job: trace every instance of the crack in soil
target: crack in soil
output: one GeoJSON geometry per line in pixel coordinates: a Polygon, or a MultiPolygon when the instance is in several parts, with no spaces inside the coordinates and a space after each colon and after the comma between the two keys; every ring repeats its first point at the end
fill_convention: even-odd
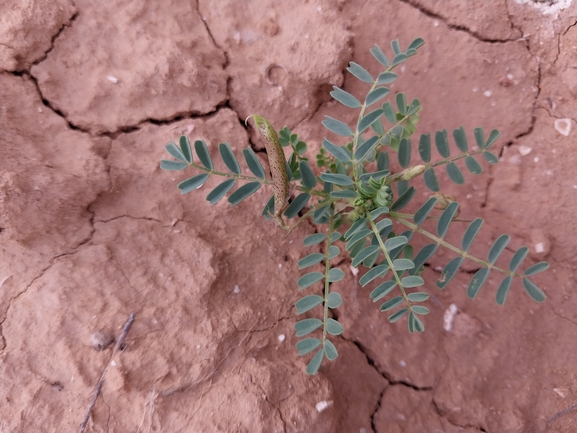
{"type": "Polygon", "coordinates": [[[552,304],[551,307],[551,309],[555,315],[561,319],[565,320],[576,326],[577,326],[577,322],[561,314],[557,313],[557,312],[552,304]]]}
{"type": "Polygon", "coordinates": [[[286,422],[284,418],[280,409],[280,405],[275,405],[270,399],[268,395],[262,387],[258,383],[254,381],[253,376],[249,374],[250,380],[251,378],[251,383],[259,388],[262,392],[264,396],[265,401],[272,407],[275,409],[278,414],[280,419],[283,424],[283,432],[286,433],[287,425],[286,427],[286,422]]]}
{"type": "MultiPolygon", "coordinates": [[[[410,0],[397,0],[408,5],[420,11],[424,15],[430,18],[439,20],[445,24],[448,28],[452,30],[464,32],[476,39],[484,43],[499,44],[513,42],[520,40],[518,38],[514,39],[492,39],[484,37],[481,35],[464,26],[454,24],[450,24],[446,18],[419,5],[410,0]]],[[[511,28],[517,29],[512,22],[511,23],[511,28]]]]}
{"type": "MultiPolygon", "coordinates": [[[[79,12],[75,12],[70,18],[67,22],[62,25],[55,35],[52,36],[51,41],[51,45],[47,51],[40,58],[33,62],[32,61],[32,66],[37,65],[47,59],[50,52],[54,49],[56,41],[60,36],[63,31],[67,28],[72,26],[73,22],[76,20],[79,15],[79,12]]],[[[29,73],[29,69],[25,71],[29,73]]]]}
{"type": "Polygon", "coordinates": [[[448,419],[447,414],[444,414],[440,407],[439,407],[434,399],[432,399],[433,408],[434,408],[436,413],[441,417],[445,419],[452,425],[459,428],[472,428],[478,430],[478,431],[483,433],[487,433],[487,431],[484,427],[477,425],[469,424],[461,425],[454,422],[449,418],[448,419]]]}

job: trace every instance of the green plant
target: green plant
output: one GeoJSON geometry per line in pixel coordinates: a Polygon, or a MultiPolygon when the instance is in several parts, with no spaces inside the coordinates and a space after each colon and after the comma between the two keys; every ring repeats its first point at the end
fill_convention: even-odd
{"type": "Polygon", "coordinates": [[[336,86],[330,96],[347,107],[358,110],[358,120],[353,130],[343,122],[328,116],[322,123],[328,130],[346,139],[344,145],[335,144],[325,138],[315,163],[323,172],[316,177],[306,157],[307,145],[285,126],[278,135],[261,116],[253,116],[258,127],[267,142],[267,151],[274,162],[271,166],[272,178],[267,178],[265,171],[251,148],[243,149],[243,156],[252,175],[244,175],[228,143],[219,144],[220,155],[230,172],[215,171],[206,143],[199,139],[193,144],[200,163],[194,162],[192,149],[187,136],[180,137],[179,147],[172,141],[165,148],[176,160],[163,160],[160,167],[167,170],[182,170],[192,167],[202,172],[180,183],[178,187],[183,194],[199,187],[213,174],[227,178],[207,195],[212,205],[222,198],[240,181],[245,183],[229,196],[228,201],[234,206],[265,185],[274,185],[274,194],[261,213],[269,220],[272,216],[282,228],[293,229],[284,224],[282,216],[290,220],[309,206],[301,220],[310,218],[317,224],[328,224],[326,231],[313,234],[304,239],[304,247],[310,247],[324,242],[324,253],[308,254],[298,262],[299,270],[324,263],[324,272],[310,272],[298,278],[299,291],[321,282],[325,285],[322,294],[308,294],[295,303],[298,315],[322,306],[322,318],[306,318],[295,323],[296,337],[306,337],[296,344],[300,356],[316,351],[306,369],[309,374],[317,373],[324,356],[333,361],[339,354],[328,336],[343,333],[342,324],[330,317],[329,311],[342,305],[342,297],[330,284],[342,280],[345,273],[329,264],[342,252],[334,243],[343,242],[355,268],[362,265],[369,270],[358,280],[363,287],[376,280],[380,284],[369,294],[374,302],[384,300],[379,310],[391,313],[388,318],[392,324],[407,314],[410,333],[424,331],[422,319],[430,310],[422,304],[430,295],[417,289],[425,284],[421,276],[425,264],[441,245],[457,255],[444,267],[436,284],[439,289],[445,288],[457,272],[465,259],[475,262],[480,268],[473,276],[467,288],[467,295],[474,299],[492,270],[505,275],[497,290],[496,303],[503,305],[514,278],[520,278],[527,293],[537,302],[542,302],[546,296],[528,277],[549,268],[547,262],[540,262],[518,274],[517,269],[529,251],[525,246],[515,251],[507,269],[494,265],[511,238],[502,234],[489,249],[487,261],[473,256],[468,252],[483,223],[479,217],[468,224],[459,248],[443,240],[451,223],[458,220],[459,204],[453,199],[441,193],[436,171],[443,165],[449,177],[456,184],[463,184],[466,179],[456,162],[460,159],[472,174],[480,174],[482,169],[476,158],[480,156],[493,165],[499,160],[490,150],[500,133],[493,129],[486,140],[482,128],[474,129],[475,147],[470,149],[463,127],[453,131],[453,137],[459,152],[451,157],[447,130],[437,131],[434,136],[435,146],[442,159],[431,163],[431,139],[429,134],[421,134],[417,148],[422,164],[410,166],[413,149],[411,140],[421,107],[418,98],[408,103],[404,93],[394,95],[395,106],[388,100],[368,113],[367,109],[390,95],[390,90],[385,86],[398,78],[393,69],[416,53],[423,42],[419,37],[403,53],[397,40],[391,43],[394,56],[391,62],[376,44],[370,51],[385,70],[375,78],[360,65],[351,62],[347,70],[356,78],[368,84],[370,88],[363,102],[336,86]],[[400,212],[415,196],[416,189],[411,180],[421,175],[432,196],[413,213],[400,212]],[[415,254],[410,241],[415,232],[432,241],[415,254]],[[395,153],[402,171],[393,174],[389,168],[389,158],[395,153]],[[289,205],[285,195],[290,182],[297,194],[289,205]],[[436,220],[436,232],[421,227],[428,220],[436,220]],[[287,162],[278,142],[292,152],[287,162]],[[322,328],[319,338],[306,336],[322,328]],[[395,227],[402,227],[402,233],[393,232],[395,227]],[[436,208],[441,211],[434,216],[430,213],[436,208]]]}

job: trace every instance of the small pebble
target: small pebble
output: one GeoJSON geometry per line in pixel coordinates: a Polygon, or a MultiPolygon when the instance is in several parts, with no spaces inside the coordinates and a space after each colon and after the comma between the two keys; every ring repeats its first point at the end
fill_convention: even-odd
{"type": "Polygon", "coordinates": [[[114,337],[109,333],[103,330],[99,330],[92,333],[90,338],[92,347],[97,351],[101,351],[107,349],[114,341],[114,337]]]}
{"type": "Polygon", "coordinates": [[[560,133],[565,136],[569,136],[569,135],[571,131],[571,119],[566,118],[564,119],[559,119],[555,120],[554,125],[555,129],[560,133]]]}
{"type": "Polygon", "coordinates": [[[106,78],[111,82],[115,84],[118,83],[119,80],[114,76],[110,75],[107,75],[106,78]]]}
{"type": "Polygon", "coordinates": [[[286,337],[285,338],[285,334],[280,334],[278,337],[279,342],[283,342],[284,341],[286,337]]]}
{"type": "Polygon", "coordinates": [[[239,285],[235,285],[234,289],[234,293],[236,294],[240,293],[240,289],[239,285]]]}
{"type": "Polygon", "coordinates": [[[518,149],[519,153],[523,156],[527,156],[528,155],[532,152],[532,148],[527,146],[519,146],[518,149]]]}
{"type": "Polygon", "coordinates": [[[484,95],[484,96],[488,97],[492,96],[492,91],[488,90],[483,93],[484,95]]]}
{"type": "Polygon", "coordinates": [[[325,410],[331,405],[332,401],[321,401],[316,404],[316,408],[319,413],[325,410]]]}

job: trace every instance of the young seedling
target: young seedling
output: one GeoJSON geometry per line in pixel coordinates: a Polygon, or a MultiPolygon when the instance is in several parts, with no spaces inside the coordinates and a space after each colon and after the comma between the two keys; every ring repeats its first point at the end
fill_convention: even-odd
{"type": "Polygon", "coordinates": [[[336,242],[343,244],[355,267],[364,266],[367,270],[358,282],[363,286],[377,284],[369,295],[374,302],[381,301],[380,311],[387,312],[389,321],[393,323],[406,316],[409,332],[422,332],[424,328],[422,317],[430,312],[422,303],[430,297],[427,292],[418,290],[425,284],[421,274],[427,261],[443,246],[456,256],[446,264],[435,286],[444,290],[466,260],[474,261],[480,269],[473,275],[467,288],[467,296],[475,298],[492,271],[504,275],[496,293],[496,303],[504,304],[514,279],[519,279],[529,296],[540,303],[546,296],[528,277],[548,269],[546,261],[534,264],[521,273],[517,271],[529,252],[525,246],[515,252],[506,268],[495,264],[511,239],[507,234],[500,235],[490,248],[486,260],[471,255],[469,251],[484,221],[479,218],[468,222],[459,248],[444,239],[452,223],[459,222],[459,202],[441,192],[437,172],[443,166],[451,182],[463,185],[465,177],[457,162],[463,160],[468,171],[475,175],[482,172],[479,156],[494,165],[499,159],[489,150],[500,134],[493,129],[486,139],[482,127],[473,130],[476,147],[470,148],[466,134],[462,126],[452,133],[458,152],[452,155],[447,130],[434,133],[434,145],[442,159],[432,162],[431,134],[421,134],[415,152],[411,138],[415,131],[422,105],[416,97],[409,104],[404,93],[395,93],[392,104],[388,85],[396,80],[395,68],[417,52],[424,42],[418,37],[403,52],[397,39],[391,43],[393,55],[391,61],[376,44],[370,51],[384,69],[376,78],[359,64],[351,62],[347,69],[354,77],[371,86],[363,101],[335,86],[330,96],[345,106],[358,111],[357,123],[352,127],[328,115],[322,123],[330,132],[345,138],[342,146],[325,138],[315,161],[321,172],[317,177],[305,156],[308,146],[286,127],[277,133],[269,122],[258,114],[251,116],[264,139],[272,175],[270,179],[251,148],[243,149],[243,156],[252,175],[242,174],[237,160],[228,143],[219,143],[219,153],[230,173],[215,170],[206,143],[201,140],[194,141],[194,149],[200,163],[193,162],[193,151],[188,138],[181,135],[178,147],[172,140],[165,148],[176,160],[163,160],[160,167],[166,170],[196,169],[201,172],[177,185],[183,194],[198,188],[212,175],[227,178],[208,194],[207,199],[212,205],[220,200],[239,182],[244,183],[227,198],[235,206],[265,185],[272,185],[274,192],[261,214],[289,231],[303,219],[310,218],[316,225],[328,225],[327,229],[306,237],[303,242],[306,248],[324,243],[324,253],[310,253],[297,262],[300,270],[322,263],[324,272],[309,272],[299,278],[297,284],[299,290],[309,289],[322,282],[324,290],[302,297],[295,305],[298,316],[321,308],[320,318],[310,317],[295,323],[296,337],[305,337],[296,344],[299,356],[315,352],[305,370],[315,375],[324,359],[334,360],[339,354],[329,336],[343,333],[343,326],[329,315],[329,310],[338,308],[344,300],[331,284],[344,278],[344,272],[330,263],[342,253],[336,242]],[[413,179],[420,176],[432,194],[413,214],[400,212],[415,197],[416,189],[413,179]],[[415,254],[410,242],[415,233],[431,241],[415,254]],[[389,163],[394,154],[402,170],[392,174],[389,163]],[[289,228],[284,221],[298,216],[307,207],[307,211],[289,228]],[[422,227],[426,221],[436,222],[435,232],[422,227]],[[411,159],[416,152],[420,158],[421,164],[411,165],[411,159]],[[291,148],[290,158],[286,160],[283,147],[291,148]],[[290,189],[297,193],[289,204],[290,189]]]}

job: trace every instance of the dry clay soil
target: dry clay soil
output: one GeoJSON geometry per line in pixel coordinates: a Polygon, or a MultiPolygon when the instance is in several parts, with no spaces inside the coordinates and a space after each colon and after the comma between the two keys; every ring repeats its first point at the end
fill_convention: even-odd
{"type": "MultiPolygon", "coordinates": [[[[577,432],[577,174],[577,1],[464,0],[312,1],[307,2],[172,0],[159,2],[67,0],[2,0],[0,18],[0,432],[78,432],[102,372],[106,377],[85,432],[495,432],[577,432]],[[375,75],[381,69],[368,50],[377,42],[390,56],[390,41],[399,38],[402,49],[419,36],[427,43],[399,69],[392,91],[420,98],[423,108],[417,133],[464,127],[471,143],[473,127],[496,128],[503,132],[493,149],[501,161],[475,178],[467,172],[465,185],[457,187],[441,175],[441,184],[462,203],[462,218],[482,217],[486,221],[472,251],[482,256],[501,233],[513,235],[501,260],[505,266],[518,246],[530,247],[526,266],[546,259],[552,267],[533,279],[548,296],[541,304],[532,301],[516,281],[503,308],[493,300],[500,279],[495,271],[474,301],[465,296],[474,267],[468,263],[445,291],[435,288],[439,268],[453,257],[446,251],[430,260],[424,274],[429,299],[425,333],[409,335],[405,319],[391,325],[368,296],[372,287],[361,287],[347,257],[337,264],[347,276],[332,287],[343,295],[344,305],[335,311],[346,332],[333,339],[340,355],[336,362],[325,362],[315,377],[303,373],[310,356],[299,358],[294,347],[295,303],[303,237],[316,231],[310,223],[301,224],[288,238],[259,214],[271,191],[263,190],[233,208],[224,200],[211,207],[204,197],[219,180],[211,178],[202,189],[181,197],[175,185],[195,173],[161,171],[165,143],[186,133],[192,140],[205,139],[216,162],[219,142],[229,141],[236,153],[251,145],[266,166],[262,142],[244,119],[253,112],[265,115],[275,127],[289,126],[316,151],[327,133],[320,124],[326,113],[351,123],[356,113],[329,99],[333,84],[362,98],[369,87],[345,72],[349,61],[359,62],[375,75]],[[121,351],[112,342],[131,313],[136,315],[121,351]],[[444,314],[454,303],[452,327],[444,328],[444,314]]],[[[447,239],[458,244],[463,230],[455,223],[447,239]]],[[[423,203],[428,193],[420,188],[416,202],[423,203]]]]}

